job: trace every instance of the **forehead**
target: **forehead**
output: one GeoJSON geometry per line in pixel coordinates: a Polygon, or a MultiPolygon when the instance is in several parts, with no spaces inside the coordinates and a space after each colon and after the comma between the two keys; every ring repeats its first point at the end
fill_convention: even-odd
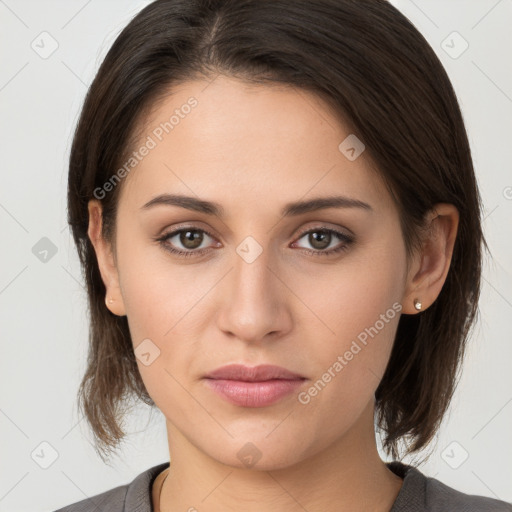
{"type": "Polygon", "coordinates": [[[347,158],[346,148],[358,143],[350,129],[324,101],[312,92],[283,85],[252,85],[233,78],[220,76],[211,82],[197,80],[181,84],[155,105],[141,123],[139,139],[132,149],[139,153],[136,164],[127,174],[119,202],[137,209],[153,196],[166,192],[179,192],[211,199],[234,208],[243,204],[256,206],[276,204],[276,211],[283,204],[303,197],[337,193],[372,202],[376,209],[389,207],[390,198],[381,179],[370,167],[370,162],[364,151],[355,160],[347,158]]]}

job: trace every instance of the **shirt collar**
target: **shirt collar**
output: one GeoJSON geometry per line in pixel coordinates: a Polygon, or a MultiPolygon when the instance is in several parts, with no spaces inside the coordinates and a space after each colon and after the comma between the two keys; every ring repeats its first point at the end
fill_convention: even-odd
{"type": "MultiPolygon", "coordinates": [[[[385,463],[389,469],[399,476],[404,479],[402,486],[390,512],[408,512],[413,509],[418,512],[422,512],[426,511],[425,497],[425,477],[419,470],[412,466],[409,466],[397,461],[385,463]]],[[[155,479],[162,471],[170,466],[170,462],[165,462],[149,469],[138,475],[128,486],[123,509],[123,512],[152,512],[152,486],[155,479]]]]}

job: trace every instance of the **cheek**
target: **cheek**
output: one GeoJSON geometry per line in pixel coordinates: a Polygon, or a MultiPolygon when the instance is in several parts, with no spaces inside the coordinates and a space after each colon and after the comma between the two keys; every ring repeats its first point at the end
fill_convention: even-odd
{"type": "Polygon", "coordinates": [[[172,263],[169,257],[155,242],[144,239],[142,234],[131,234],[120,231],[119,236],[119,244],[118,259],[121,289],[134,344],[137,345],[143,338],[153,338],[162,340],[179,318],[183,317],[191,306],[196,294],[194,290],[197,286],[188,278],[192,273],[185,273],[179,266],[172,263]]]}
{"type": "Polygon", "coordinates": [[[144,244],[119,244],[119,264],[123,297],[133,346],[137,356],[142,351],[158,355],[150,365],[146,366],[137,358],[140,373],[148,391],[156,402],[164,398],[161,391],[179,393],[180,388],[172,378],[171,373],[181,382],[199,351],[196,324],[198,318],[202,318],[206,302],[203,298],[218,280],[217,274],[197,272],[195,265],[183,266],[173,263],[165,251],[148,243],[144,244]]]}
{"type": "Polygon", "coordinates": [[[196,345],[198,339],[190,325],[190,319],[194,317],[194,308],[201,308],[201,297],[206,291],[197,288],[177,266],[155,264],[148,268],[134,264],[129,273],[125,273],[123,293],[130,332],[140,374],[149,394],[159,409],[163,411],[171,411],[175,414],[187,414],[192,404],[189,396],[182,386],[187,387],[188,372],[199,351],[196,345]],[[150,364],[146,365],[142,355],[149,353],[150,364]]]}
{"type": "Polygon", "coordinates": [[[388,247],[381,247],[377,254],[359,255],[341,262],[339,266],[332,268],[332,275],[300,276],[294,282],[294,291],[299,290],[297,294],[305,298],[309,311],[300,320],[300,331],[309,333],[307,338],[321,349],[311,353],[310,361],[316,378],[322,380],[330,389],[321,400],[332,400],[348,403],[369,399],[378,385],[387,365],[395,336],[401,310],[403,260],[400,252],[392,250],[390,243],[388,247]],[[310,286],[313,281],[316,287],[310,286]]]}
{"type": "Polygon", "coordinates": [[[310,345],[307,349],[308,363],[312,369],[310,385],[297,397],[301,407],[304,431],[322,429],[327,439],[334,438],[350,428],[370,402],[374,401],[374,395],[385,371],[392,348],[400,313],[401,305],[397,302],[393,303],[386,294],[380,294],[380,300],[365,301],[363,296],[339,295],[337,302],[329,302],[337,307],[329,306],[329,310],[332,314],[329,325],[335,334],[322,327],[323,336],[314,335],[314,330],[310,328],[310,345]],[[315,340],[316,349],[312,347],[311,340],[315,340]]]}
{"type": "Polygon", "coordinates": [[[309,308],[301,317],[306,321],[300,329],[310,330],[313,323],[320,336],[326,340],[339,340],[333,346],[339,350],[345,344],[370,328],[383,317],[385,323],[379,322],[378,326],[384,337],[389,336],[387,326],[395,318],[403,292],[402,275],[402,264],[400,254],[382,250],[371,254],[360,252],[340,261],[339,265],[314,273],[298,273],[293,277],[294,291],[309,308]]]}

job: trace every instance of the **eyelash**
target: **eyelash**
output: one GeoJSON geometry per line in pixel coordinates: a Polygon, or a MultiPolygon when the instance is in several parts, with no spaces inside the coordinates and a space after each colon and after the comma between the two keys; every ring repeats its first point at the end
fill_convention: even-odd
{"type": "MultiPolygon", "coordinates": [[[[314,256],[328,256],[345,251],[347,250],[354,241],[354,237],[333,229],[325,227],[316,227],[300,233],[298,240],[311,233],[321,232],[334,234],[339,239],[345,243],[336,248],[327,250],[316,250],[300,248],[304,253],[314,256]]],[[[210,237],[215,238],[212,234],[205,230],[190,226],[169,232],[155,239],[155,241],[159,242],[165,250],[179,257],[199,256],[209,251],[209,249],[205,248],[198,250],[193,250],[183,251],[175,249],[167,243],[168,240],[176,235],[187,231],[200,232],[204,233],[210,237]]]]}

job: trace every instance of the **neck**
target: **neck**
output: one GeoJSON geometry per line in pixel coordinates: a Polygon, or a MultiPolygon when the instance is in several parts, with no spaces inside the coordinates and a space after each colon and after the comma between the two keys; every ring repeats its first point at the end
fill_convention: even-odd
{"type": "Polygon", "coordinates": [[[253,468],[239,468],[224,464],[209,456],[192,444],[171,423],[167,423],[171,460],[170,468],[161,492],[160,503],[160,512],[174,512],[180,510],[207,510],[211,512],[232,512],[242,510],[249,512],[302,512],[306,510],[321,510],[327,512],[357,512],[362,511],[389,512],[404,481],[388,469],[378,454],[373,423],[373,401],[366,409],[350,431],[320,451],[290,466],[279,469],[260,470],[253,468]]]}

